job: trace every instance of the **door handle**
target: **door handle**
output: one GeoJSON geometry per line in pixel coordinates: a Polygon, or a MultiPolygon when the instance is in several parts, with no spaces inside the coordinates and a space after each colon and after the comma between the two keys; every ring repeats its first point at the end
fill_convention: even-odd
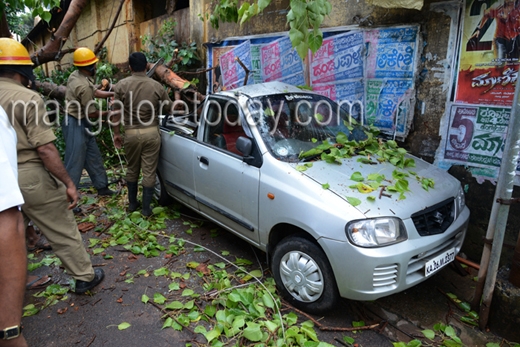
{"type": "Polygon", "coordinates": [[[199,160],[202,164],[209,165],[209,160],[205,157],[199,157],[199,160]]]}

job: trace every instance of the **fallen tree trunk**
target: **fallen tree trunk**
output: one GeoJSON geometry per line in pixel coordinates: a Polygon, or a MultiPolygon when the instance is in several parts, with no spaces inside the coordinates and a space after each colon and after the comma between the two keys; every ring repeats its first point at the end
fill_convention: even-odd
{"type": "Polygon", "coordinates": [[[78,19],[80,16],[83,9],[89,0],[72,0],[62,21],[59,26],[53,34],[51,40],[49,41],[41,48],[33,54],[31,56],[32,61],[35,63],[35,67],[53,61],[58,61],[61,59],[62,49],[78,19]]]}
{"type": "MultiPolygon", "coordinates": [[[[186,85],[189,85],[189,81],[177,75],[176,73],[169,69],[164,65],[156,66],[154,77],[160,81],[160,82],[173,89],[177,96],[179,92],[187,96],[189,93],[195,96],[190,99],[203,100],[205,96],[200,93],[193,87],[186,88],[186,85]]],[[[36,81],[36,87],[44,96],[61,101],[65,101],[66,86],[62,85],[57,85],[50,82],[43,82],[36,81]]],[[[149,63],[148,62],[147,69],[151,68],[153,64],[149,63]]],[[[111,89],[113,90],[114,86],[112,84],[111,89]]]]}

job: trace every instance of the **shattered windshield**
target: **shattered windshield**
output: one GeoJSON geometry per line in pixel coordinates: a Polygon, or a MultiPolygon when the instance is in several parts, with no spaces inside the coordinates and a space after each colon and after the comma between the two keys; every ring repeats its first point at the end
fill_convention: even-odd
{"type": "Polygon", "coordinates": [[[248,106],[258,129],[265,144],[272,155],[279,160],[291,162],[299,161],[300,154],[308,152],[323,143],[335,144],[338,134],[344,135],[350,140],[363,140],[366,136],[361,127],[355,127],[356,120],[348,114],[349,105],[340,105],[327,98],[316,94],[300,93],[289,93],[263,96],[251,99],[248,106]]]}

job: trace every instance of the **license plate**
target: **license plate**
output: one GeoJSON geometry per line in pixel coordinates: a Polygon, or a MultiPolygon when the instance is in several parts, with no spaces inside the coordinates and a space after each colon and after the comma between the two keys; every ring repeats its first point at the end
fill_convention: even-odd
{"type": "Polygon", "coordinates": [[[434,258],[429,261],[425,264],[425,275],[426,277],[434,273],[442,268],[451,262],[455,259],[455,249],[451,249],[447,251],[446,251],[434,258]]]}

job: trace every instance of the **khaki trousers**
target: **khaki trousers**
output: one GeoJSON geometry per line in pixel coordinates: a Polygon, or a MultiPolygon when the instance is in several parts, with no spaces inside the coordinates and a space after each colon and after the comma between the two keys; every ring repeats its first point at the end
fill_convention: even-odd
{"type": "Polygon", "coordinates": [[[160,130],[156,126],[142,129],[131,129],[125,130],[125,137],[124,141],[125,153],[128,162],[126,178],[127,182],[137,182],[141,170],[143,175],[142,184],[145,187],[154,187],[156,180],[156,171],[158,163],[161,144],[160,130]]]}
{"type": "Polygon", "coordinates": [[[69,202],[67,201],[66,188],[64,184],[53,176],[40,164],[23,164],[18,167],[19,177],[19,185],[25,202],[22,208],[26,225],[31,219],[47,238],[54,252],[61,261],[68,274],[77,280],[90,281],[94,279],[94,272],[89,255],[86,251],[72,211],[68,209],[69,202]]]}

